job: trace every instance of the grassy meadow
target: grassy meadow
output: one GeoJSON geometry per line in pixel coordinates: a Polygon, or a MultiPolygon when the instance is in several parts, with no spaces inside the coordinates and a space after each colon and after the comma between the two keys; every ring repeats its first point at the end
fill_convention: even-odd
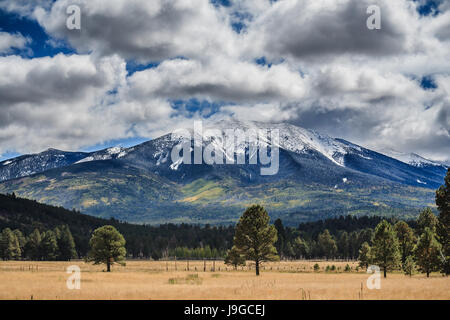
{"type": "Polygon", "coordinates": [[[203,261],[137,261],[128,261],[125,267],[117,265],[113,266],[111,273],[106,273],[103,265],[93,265],[81,261],[56,262],[0,261],[0,299],[35,299],[65,299],[142,299],[146,300],[205,299],[292,299],[296,300],[339,299],[450,299],[450,279],[434,272],[429,279],[423,274],[414,274],[411,278],[400,273],[389,273],[387,279],[381,278],[381,290],[369,290],[366,285],[366,280],[370,275],[361,270],[356,270],[357,262],[315,261],[297,261],[266,263],[262,269],[262,274],[256,278],[253,268],[246,267],[235,270],[231,267],[224,265],[222,261],[206,261],[206,268],[203,261]],[[70,275],[66,273],[66,268],[71,265],[78,265],[81,269],[81,290],[67,290],[66,281],[70,275]],[[336,266],[336,271],[326,271],[326,266],[336,266]],[[320,271],[314,271],[313,265],[319,263],[320,271]],[[344,271],[347,262],[351,267],[351,271],[344,271]]]}

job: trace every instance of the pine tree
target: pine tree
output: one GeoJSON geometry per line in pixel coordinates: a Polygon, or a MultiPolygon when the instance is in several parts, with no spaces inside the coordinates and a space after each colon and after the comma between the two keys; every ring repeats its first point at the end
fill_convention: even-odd
{"type": "Polygon", "coordinates": [[[247,259],[255,262],[256,275],[259,276],[260,263],[267,261],[274,261],[279,260],[274,244],[277,240],[277,232],[274,226],[269,225],[270,218],[266,210],[261,205],[252,205],[244,212],[237,224],[234,239],[234,244],[237,248],[247,259]]]}
{"type": "Polygon", "coordinates": [[[41,245],[41,235],[38,229],[36,229],[28,236],[27,241],[25,247],[25,252],[27,257],[32,260],[40,260],[41,258],[41,249],[40,251],[41,245]]]}
{"type": "Polygon", "coordinates": [[[328,230],[329,229],[325,229],[323,233],[319,234],[318,239],[318,243],[320,250],[321,254],[325,256],[327,258],[325,259],[334,258],[335,256],[337,251],[337,247],[336,242],[333,238],[328,230]]]}
{"type": "Polygon", "coordinates": [[[432,232],[436,232],[436,228],[438,223],[438,219],[437,218],[430,208],[425,208],[425,209],[421,211],[417,220],[418,229],[417,227],[418,236],[419,235],[421,235],[424,231],[426,227],[430,228],[432,232]]]}
{"type": "Polygon", "coordinates": [[[57,240],[59,251],[59,259],[66,261],[77,257],[74,240],[69,228],[67,225],[63,225],[58,229],[58,233],[54,232],[57,234],[57,240]]]}
{"type": "Polygon", "coordinates": [[[98,228],[94,231],[89,243],[92,250],[89,252],[88,261],[92,261],[96,264],[104,263],[107,267],[107,272],[110,272],[110,266],[115,263],[124,264],[126,253],[125,245],[126,243],[124,237],[114,227],[109,225],[106,225],[98,228]]]}
{"type": "Polygon", "coordinates": [[[441,266],[442,264],[441,270],[444,274],[449,275],[450,273],[450,167],[444,179],[445,183],[436,191],[436,203],[439,213],[437,232],[437,237],[439,241],[442,246],[442,250],[441,259],[442,259],[441,266]]]}
{"type": "Polygon", "coordinates": [[[384,276],[386,279],[387,269],[395,269],[399,267],[401,262],[401,258],[397,236],[393,226],[385,220],[384,220],[378,224],[375,230],[372,249],[371,248],[373,263],[377,265],[381,268],[383,268],[384,276]]]}
{"type": "Polygon", "coordinates": [[[296,258],[301,258],[301,257],[305,258],[309,256],[310,252],[310,249],[307,242],[301,238],[299,237],[297,237],[294,241],[293,249],[295,254],[296,258]]]}
{"type": "Polygon", "coordinates": [[[350,254],[349,249],[349,237],[347,232],[345,231],[343,231],[340,235],[337,245],[338,246],[338,250],[340,257],[345,259],[349,257],[350,254]]]}
{"type": "Polygon", "coordinates": [[[225,264],[233,266],[236,271],[237,267],[241,265],[244,266],[246,263],[244,255],[241,254],[238,249],[234,246],[233,245],[232,249],[228,250],[225,259],[225,264]]]}
{"type": "Polygon", "coordinates": [[[20,249],[22,255],[24,255],[24,248],[26,244],[26,239],[22,232],[18,229],[16,229],[12,231],[15,235],[17,237],[20,249]]]}
{"type": "Polygon", "coordinates": [[[407,257],[411,255],[414,248],[415,242],[416,241],[413,230],[409,227],[407,223],[403,221],[400,221],[395,224],[395,231],[396,231],[399,242],[400,250],[402,259],[402,263],[404,263],[407,257]]]}
{"type": "Polygon", "coordinates": [[[439,257],[441,246],[438,242],[435,237],[435,233],[430,228],[426,227],[424,231],[420,237],[416,246],[414,252],[419,270],[425,273],[429,278],[429,274],[434,271],[438,271],[440,266],[440,261],[439,257]]]}
{"type": "Polygon", "coordinates": [[[369,265],[370,265],[372,260],[371,253],[371,248],[367,242],[364,242],[362,245],[360,251],[359,249],[359,254],[358,258],[359,262],[359,266],[363,267],[363,268],[367,269],[369,265]]]}
{"type": "Polygon", "coordinates": [[[19,241],[17,237],[14,233],[10,228],[6,228],[2,231],[0,239],[0,254],[2,259],[7,260],[15,260],[20,259],[21,255],[21,251],[19,241]]]}
{"type": "Polygon", "coordinates": [[[405,275],[409,275],[411,277],[415,270],[416,269],[416,265],[413,256],[410,255],[406,257],[404,262],[402,266],[403,272],[404,270],[405,275]]]}
{"type": "Polygon", "coordinates": [[[44,232],[42,237],[41,244],[40,249],[41,247],[41,253],[44,260],[56,260],[59,254],[58,249],[57,239],[55,233],[51,230],[47,230],[49,231],[44,232]]]}
{"type": "Polygon", "coordinates": [[[286,232],[281,220],[282,219],[276,219],[274,223],[274,227],[276,228],[277,232],[277,240],[275,244],[275,246],[281,258],[285,255],[286,237],[286,232]]]}

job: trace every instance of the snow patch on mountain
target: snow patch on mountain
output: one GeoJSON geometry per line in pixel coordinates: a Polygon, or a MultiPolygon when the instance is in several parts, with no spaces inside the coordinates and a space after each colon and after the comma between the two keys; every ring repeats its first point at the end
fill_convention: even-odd
{"type": "MultiPolygon", "coordinates": [[[[279,130],[279,143],[278,147],[296,153],[306,153],[310,150],[314,150],[322,154],[334,163],[340,166],[345,166],[344,157],[348,152],[348,146],[341,142],[328,136],[315,131],[302,128],[289,124],[271,124],[259,122],[228,120],[224,120],[205,126],[204,130],[220,130],[223,132],[228,129],[240,129],[244,131],[253,130],[257,132],[260,130],[269,131],[275,129],[279,130]]],[[[236,153],[245,151],[245,145],[236,145],[236,153]]],[[[267,141],[253,141],[249,139],[250,144],[254,143],[260,145],[270,143],[267,141]]],[[[203,138],[208,138],[205,134],[203,138]]]]}
{"type": "Polygon", "coordinates": [[[413,153],[406,153],[391,149],[387,148],[377,151],[380,153],[400,161],[411,165],[420,168],[426,166],[443,166],[443,164],[433,160],[427,159],[417,154],[413,153]]]}
{"type": "Polygon", "coordinates": [[[93,161],[104,160],[108,160],[112,159],[121,158],[127,155],[127,149],[125,148],[120,147],[116,146],[118,147],[113,147],[102,150],[92,153],[88,156],[76,162],[76,164],[81,163],[93,161]]]}

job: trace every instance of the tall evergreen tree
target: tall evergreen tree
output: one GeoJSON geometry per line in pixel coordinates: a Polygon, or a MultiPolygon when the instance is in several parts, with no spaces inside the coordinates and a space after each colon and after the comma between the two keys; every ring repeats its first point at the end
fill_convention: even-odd
{"type": "Polygon", "coordinates": [[[360,248],[360,244],[358,232],[354,231],[353,231],[349,233],[349,249],[351,257],[354,258],[358,256],[358,252],[360,248]]]}
{"type": "Polygon", "coordinates": [[[434,271],[438,271],[440,266],[440,261],[439,257],[441,246],[438,242],[435,237],[435,233],[430,228],[426,227],[424,231],[420,237],[414,251],[417,263],[419,270],[425,273],[429,278],[429,274],[434,271]]]}
{"type": "Polygon", "coordinates": [[[275,220],[274,225],[277,231],[277,240],[275,244],[278,253],[282,258],[285,254],[286,238],[286,231],[281,220],[279,218],[275,220]]]}
{"type": "Polygon", "coordinates": [[[58,249],[57,239],[55,233],[51,230],[47,230],[49,231],[44,232],[42,237],[41,246],[40,245],[42,257],[45,260],[56,260],[59,254],[58,249]]]}
{"type": "Polygon", "coordinates": [[[360,251],[359,249],[359,254],[358,258],[359,262],[359,266],[364,267],[366,270],[371,263],[372,259],[371,252],[371,248],[367,242],[364,242],[362,245],[360,251]]]}
{"type": "Polygon", "coordinates": [[[27,241],[25,247],[25,252],[27,257],[32,260],[40,260],[41,258],[41,249],[40,251],[41,245],[41,235],[38,229],[36,229],[28,236],[27,241]]]}
{"type": "Polygon", "coordinates": [[[444,183],[436,192],[436,203],[439,213],[437,232],[437,237],[439,241],[442,246],[442,252],[441,256],[442,262],[442,267],[441,269],[444,274],[449,275],[450,273],[450,167],[444,179],[444,183]]]}
{"type": "Polygon", "coordinates": [[[384,220],[378,224],[375,230],[372,249],[371,251],[372,253],[373,263],[383,268],[384,277],[386,278],[387,270],[390,269],[394,269],[399,267],[401,262],[401,258],[397,236],[393,226],[385,220],[384,220]]]}
{"type": "Polygon", "coordinates": [[[411,255],[414,248],[415,242],[416,241],[413,230],[409,227],[407,223],[403,221],[400,221],[396,223],[394,227],[399,241],[399,245],[402,259],[402,263],[404,263],[407,257],[411,255]]]}
{"type": "Polygon", "coordinates": [[[20,249],[23,256],[24,254],[24,248],[26,244],[26,239],[22,232],[18,229],[14,229],[13,232],[17,238],[19,243],[20,249]]]}
{"type": "Polygon", "coordinates": [[[59,259],[66,261],[77,257],[74,240],[69,228],[67,225],[64,225],[59,228],[57,235],[57,240],[59,252],[59,259]]]}
{"type": "Polygon", "coordinates": [[[234,244],[237,248],[247,259],[255,262],[256,275],[258,276],[260,272],[260,263],[267,261],[274,261],[279,260],[274,244],[277,240],[277,232],[274,226],[269,224],[270,219],[266,210],[261,205],[253,205],[246,209],[236,226],[234,241],[234,244]]]}
{"type": "Polygon", "coordinates": [[[344,259],[349,258],[350,254],[349,245],[349,237],[347,232],[346,231],[342,231],[340,235],[337,243],[338,251],[339,256],[344,259]]]}
{"type": "Polygon", "coordinates": [[[327,258],[325,259],[334,258],[337,252],[337,247],[336,242],[333,238],[328,230],[329,229],[325,229],[323,233],[319,234],[318,239],[318,245],[320,249],[321,254],[327,258]]]}
{"type": "Polygon", "coordinates": [[[20,243],[17,237],[13,231],[9,228],[5,228],[1,233],[0,242],[0,255],[2,259],[7,260],[15,260],[20,259],[21,255],[20,243]]]}
{"type": "Polygon", "coordinates": [[[438,219],[437,218],[430,208],[427,207],[421,211],[417,220],[417,234],[420,235],[424,232],[427,227],[431,229],[432,232],[436,232],[436,228],[438,223],[438,219]]]}

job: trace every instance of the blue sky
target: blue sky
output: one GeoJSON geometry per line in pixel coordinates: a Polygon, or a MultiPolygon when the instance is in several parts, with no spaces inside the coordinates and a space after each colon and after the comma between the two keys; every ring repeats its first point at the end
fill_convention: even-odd
{"type": "Polygon", "coordinates": [[[387,147],[403,151],[408,151],[443,160],[450,154],[448,84],[448,41],[445,22],[450,6],[442,1],[402,0],[394,4],[384,0],[375,0],[382,8],[382,29],[377,32],[369,32],[363,23],[367,17],[362,2],[344,1],[342,7],[335,7],[332,1],[323,1],[324,7],[318,10],[307,1],[265,1],[199,0],[180,11],[175,5],[167,7],[165,12],[146,9],[152,4],[136,2],[135,8],[126,7],[115,16],[92,1],[90,7],[83,7],[84,0],[78,0],[82,7],[82,28],[80,32],[69,32],[65,26],[64,0],[27,2],[3,0],[0,6],[0,67],[12,74],[0,86],[0,112],[0,160],[26,153],[38,152],[50,147],[62,149],[90,151],[117,145],[130,146],[158,136],[177,126],[189,124],[193,119],[219,119],[228,117],[269,122],[288,122],[349,140],[375,149],[387,147]],[[408,3],[416,4],[417,17],[408,9],[408,3]],[[413,117],[407,121],[396,115],[403,113],[413,117]],[[387,117],[393,110],[398,110],[395,116],[387,117]],[[23,74],[13,73],[21,67],[23,74]],[[433,133],[426,126],[435,128],[433,133]]]}

